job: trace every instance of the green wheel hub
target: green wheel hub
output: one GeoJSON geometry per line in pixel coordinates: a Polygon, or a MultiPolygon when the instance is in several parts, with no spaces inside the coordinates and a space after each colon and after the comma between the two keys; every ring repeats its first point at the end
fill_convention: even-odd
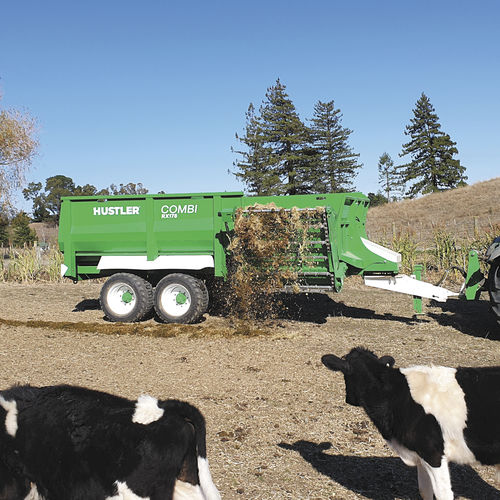
{"type": "Polygon", "coordinates": [[[185,304],[187,300],[187,298],[185,294],[181,292],[178,292],[176,296],[176,303],[179,304],[185,304]]]}
{"type": "Polygon", "coordinates": [[[125,291],[122,296],[121,298],[123,302],[127,304],[131,302],[133,300],[133,296],[131,292],[129,291],[125,291]]]}

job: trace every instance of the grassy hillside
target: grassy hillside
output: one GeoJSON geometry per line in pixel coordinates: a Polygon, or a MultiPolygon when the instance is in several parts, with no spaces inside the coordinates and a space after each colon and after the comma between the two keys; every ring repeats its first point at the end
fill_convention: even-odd
{"type": "Polygon", "coordinates": [[[421,244],[428,244],[432,241],[435,230],[443,230],[458,239],[467,238],[473,238],[477,232],[495,232],[500,224],[500,177],[481,182],[468,186],[438,193],[427,195],[417,199],[405,200],[376,207],[370,208],[367,219],[367,231],[369,238],[375,241],[389,241],[395,236],[408,232],[412,235],[413,239],[421,244]]]}

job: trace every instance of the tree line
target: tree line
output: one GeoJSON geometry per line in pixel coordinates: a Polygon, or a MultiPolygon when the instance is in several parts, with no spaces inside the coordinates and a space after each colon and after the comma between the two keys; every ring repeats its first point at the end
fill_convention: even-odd
{"type": "Polygon", "coordinates": [[[64,196],[103,196],[116,195],[145,194],[149,191],[140,183],[112,184],[108,187],[101,189],[96,188],[94,185],[86,184],[84,186],[76,185],[72,178],[62,175],[56,175],[46,179],[44,187],[41,182],[36,183],[32,182],[22,191],[25,199],[32,201],[32,218],[34,222],[51,222],[58,223],[60,214],[61,198],[64,196]]]}
{"type": "Polygon", "coordinates": [[[26,245],[32,245],[37,239],[37,233],[30,227],[31,219],[24,211],[20,211],[9,220],[8,218],[0,214],[0,247],[5,247],[11,245],[18,247],[22,247],[26,245]]]}
{"type": "MultiPolygon", "coordinates": [[[[343,115],[332,100],[325,102],[319,100],[314,106],[312,117],[304,123],[300,118],[292,101],[286,91],[286,87],[279,79],[267,91],[258,111],[250,104],[246,113],[246,125],[243,135],[236,134],[236,139],[243,146],[233,150],[238,156],[233,165],[237,168],[233,174],[244,183],[249,193],[260,195],[342,192],[353,190],[355,177],[362,165],[358,160],[359,156],[348,143],[352,130],[342,125],[343,115]]],[[[464,185],[466,181],[465,168],[455,156],[458,152],[456,144],[441,128],[437,114],[428,97],[422,93],[413,110],[413,116],[403,132],[411,139],[403,145],[399,157],[408,160],[396,166],[387,151],[381,154],[378,165],[380,189],[378,193],[368,193],[374,203],[390,201],[404,197],[412,197],[464,185]]]]}
{"type": "Polygon", "coordinates": [[[350,191],[353,187],[352,182],[357,170],[363,165],[358,162],[359,154],[353,152],[348,142],[351,130],[342,126],[342,114],[335,106],[334,101],[317,101],[308,125],[301,120],[292,101],[286,92],[286,86],[278,79],[275,84],[269,88],[258,111],[250,104],[246,113],[246,125],[244,134],[240,136],[236,133],[236,138],[245,148],[233,150],[240,156],[234,163],[237,169],[235,174],[246,186],[249,193],[260,195],[288,195],[310,193],[350,191]]]}
{"type": "MultiPolygon", "coordinates": [[[[293,102],[286,91],[286,86],[278,79],[267,91],[258,110],[251,102],[248,107],[243,135],[235,134],[240,146],[232,149],[236,156],[233,174],[243,183],[248,194],[265,195],[285,195],[353,191],[356,175],[363,166],[349,142],[352,130],[342,125],[343,115],[333,100],[315,102],[310,119],[301,120],[293,102]]],[[[37,122],[29,114],[15,110],[0,109],[0,244],[4,243],[10,233],[13,241],[30,241],[29,221],[58,223],[61,196],[132,194],[144,194],[148,192],[141,183],[119,184],[100,189],[90,184],[76,185],[70,177],[58,175],[47,178],[45,183],[31,182],[22,190],[24,198],[32,202],[32,216],[16,211],[12,201],[13,193],[25,185],[25,176],[38,149],[37,122]]],[[[438,116],[428,97],[422,92],[413,110],[413,116],[403,132],[409,137],[398,157],[405,160],[397,165],[387,152],[383,152],[378,160],[379,190],[368,193],[373,205],[406,197],[411,197],[461,186],[466,183],[465,168],[456,157],[459,153],[455,143],[441,128],[438,116]]]]}
{"type": "Polygon", "coordinates": [[[82,186],[75,184],[72,178],[62,175],[56,175],[46,179],[45,184],[31,182],[22,191],[25,199],[32,201],[32,215],[28,216],[24,211],[20,211],[10,217],[0,211],[0,246],[7,246],[11,244],[15,246],[31,245],[38,238],[35,232],[29,225],[33,222],[43,222],[57,225],[59,221],[62,196],[99,196],[145,194],[149,192],[141,183],[113,184],[101,190],[90,184],[82,186]]]}

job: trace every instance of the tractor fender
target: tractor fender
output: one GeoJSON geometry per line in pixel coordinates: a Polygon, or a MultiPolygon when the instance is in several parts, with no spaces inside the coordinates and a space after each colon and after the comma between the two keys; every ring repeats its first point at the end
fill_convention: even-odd
{"type": "Polygon", "coordinates": [[[500,258],[500,236],[496,238],[495,239],[486,252],[486,261],[491,264],[492,263],[498,258],[500,258]]]}

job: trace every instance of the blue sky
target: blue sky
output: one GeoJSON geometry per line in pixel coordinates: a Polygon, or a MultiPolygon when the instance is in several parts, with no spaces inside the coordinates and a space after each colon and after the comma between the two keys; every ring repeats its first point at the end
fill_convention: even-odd
{"type": "Polygon", "coordinates": [[[414,106],[422,91],[428,95],[444,129],[458,145],[458,157],[467,168],[470,183],[500,176],[499,120],[500,114],[500,38],[498,26],[500,3],[496,1],[324,1],[193,1],[189,2],[108,0],[65,1],[5,0],[0,3],[0,87],[3,97],[0,106],[25,108],[39,120],[41,148],[28,180],[41,181],[57,173],[72,177],[77,184],[91,183],[100,188],[113,183],[141,182],[151,191],[182,192],[243,190],[243,186],[228,172],[235,158],[230,146],[238,146],[233,134],[243,131],[248,103],[261,104],[267,88],[280,77],[303,120],[310,118],[316,100],[333,100],[343,113],[343,125],[353,130],[350,143],[364,165],[354,184],[365,193],[378,190],[377,162],[385,150],[397,161],[414,106]]]}

